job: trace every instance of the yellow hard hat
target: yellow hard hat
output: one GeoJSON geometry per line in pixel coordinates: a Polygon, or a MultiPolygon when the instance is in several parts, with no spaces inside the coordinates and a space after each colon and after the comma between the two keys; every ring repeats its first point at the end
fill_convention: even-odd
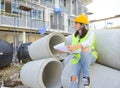
{"type": "Polygon", "coordinates": [[[82,14],[78,16],[74,19],[74,22],[77,22],[85,24],[89,24],[88,17],[84,14],[82,14]]]}

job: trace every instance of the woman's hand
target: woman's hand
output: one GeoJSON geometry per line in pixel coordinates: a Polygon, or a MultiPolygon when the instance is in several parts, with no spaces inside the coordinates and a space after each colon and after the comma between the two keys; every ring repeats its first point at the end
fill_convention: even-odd
{"type": "Polygon", "coordinates": [[[82,47],[82,45],[80,44],[76,44],[78,45],[73,45],[67,46],[67,47],[69,51],[73,51],[79,49],[83,48],[82,47]]]}
{"type": "Polygon", "coordinates": [[[71,45],[67,46],[67,47],[69,51],[73,51],[76,50],[76,46],[74,45],[71,45]]]}
{"type": "Polygon", "coordinates": [[[83,50],[81,51],[85,52],[89,52],[91,50],[87,47],[81,49],[83,50]]]}

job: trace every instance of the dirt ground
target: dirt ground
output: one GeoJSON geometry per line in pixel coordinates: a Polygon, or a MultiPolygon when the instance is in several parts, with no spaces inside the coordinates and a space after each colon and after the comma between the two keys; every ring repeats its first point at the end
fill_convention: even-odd
{"type": "Polygon", "coordinates": [[[5,68],[0,69],[0,86],[3,87],[1,86],[12,88],[27,88],[29,87],[25,87],[22,83],[20,79],[20,72],[21,68],[23,65],[24,64],[19,64],[13,65],[13,64],[7,67],[3,67],[5,68]]]}

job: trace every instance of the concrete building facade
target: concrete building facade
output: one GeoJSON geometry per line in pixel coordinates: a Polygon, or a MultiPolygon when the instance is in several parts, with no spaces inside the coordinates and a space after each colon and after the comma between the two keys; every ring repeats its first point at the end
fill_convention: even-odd
{"type": "Polygon", "coordinates": [[[15,42],[19,43],[32,42],[42,37],[39,33],[38,30],[41,28],[46,26],[46,34],[54,31],[55,32],[61,32],[65,34],[74,32],[73,31],[73,23],[72,21],[76,15],[83,13],[86,13],[87,10],[86,5],[92,2],[91,0],[0,0],[0,39],[6,40],[7,41],[11,43],[15,43],[15,42]]]}

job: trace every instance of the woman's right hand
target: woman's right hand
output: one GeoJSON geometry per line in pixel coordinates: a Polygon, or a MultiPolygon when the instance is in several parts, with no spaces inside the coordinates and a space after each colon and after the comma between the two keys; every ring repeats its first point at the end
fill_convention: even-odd
{"type": "Polygon", "coordinates": [[[73,51],[75,50],[75,45],[69,45],[68,47],[67,45],[68,50],[72,52],[73,51]]]}
{"type": "Polygon", "coordinates": [[[81,49],[83,50],[81,51],[85,52],[89,52],[91,50],[87,47],[81,49]]]}

